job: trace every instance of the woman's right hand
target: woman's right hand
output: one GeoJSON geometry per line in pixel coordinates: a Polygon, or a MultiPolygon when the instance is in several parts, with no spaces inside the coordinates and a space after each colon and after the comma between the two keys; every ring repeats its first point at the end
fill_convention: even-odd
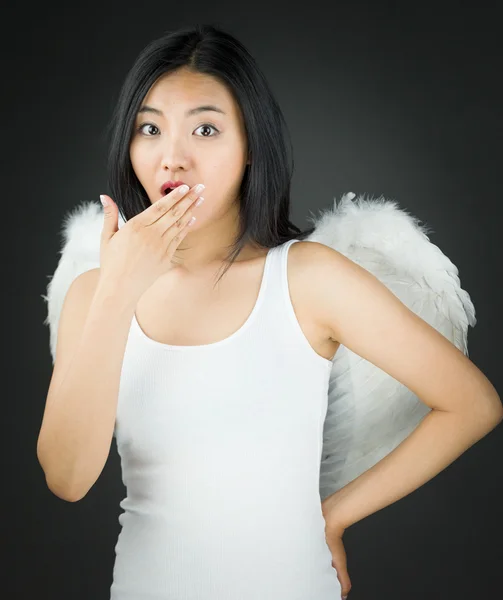
{"type": "Polygon", "coordinates": [[[187,186],[179,186],[127,222],[119,230],[118,223],[118,207],[109,196],[103,195],[108,205],[104,207],[104,222],[101,236],[100,253],[100,281],[116,283],[126,288],[139,298],[158,278],[173,268],[172,258],[178,246],[190,230],[190,224],[195,203],[201,192],[195,192],[196,186],[187,191],[187,186]]]}

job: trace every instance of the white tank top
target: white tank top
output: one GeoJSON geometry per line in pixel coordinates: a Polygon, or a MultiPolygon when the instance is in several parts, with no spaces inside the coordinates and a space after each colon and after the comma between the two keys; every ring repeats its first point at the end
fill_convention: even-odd
{"type": "Polygon", "coordinates": [[[116,547],[110,600],[336,600],[342,591],[326,540],[319,490],[319,473],[331,362],[316,353],[301,330],[290,299],[287,275],[287,255],[290,245],[299,240],[291,240],[268,251],[257,301],[246,322],[232,335],[216,343],[194,346],[177,346],[160,343],[146,336],[133,315],[122,368],[114,435],[121,460],[122,478],[128,494],[119,504],[124,511],[119,516],[121,528],[116,547]]]}

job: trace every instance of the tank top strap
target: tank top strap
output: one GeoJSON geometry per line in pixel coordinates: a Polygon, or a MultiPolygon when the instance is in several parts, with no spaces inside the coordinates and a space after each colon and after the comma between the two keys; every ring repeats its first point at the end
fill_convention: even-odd
{"type": "Polygon", "coordinates": [[[287,270],[288,250],[293,243],[300,241],[296,239],[292,239],[272,249],[271,263],[269,269],[268,277],[282,286],[286,282],[287,270]]]}
{"type": "Polygon", "coordinates": [[[288,307],[290,303],[290,298],[287,273],[288,255],[288,250],[293,243],[300,241],[296,239],[291,239],[284,243],[271,249],[267,267],[265,292],[265,296],[263,300],[265,305],[263,308],[268,314],[278,317],[278,312],[284,312],[285,306],[288,307]]]}

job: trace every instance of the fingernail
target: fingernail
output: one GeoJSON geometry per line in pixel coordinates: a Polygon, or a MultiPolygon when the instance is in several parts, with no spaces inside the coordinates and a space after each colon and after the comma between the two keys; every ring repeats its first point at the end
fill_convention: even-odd
{"type": "Polygon", "coordinates": [[[100,200],[102,204],[104,207],[108,206],[108,202],[106,198],[102,195],[100,195],[100,200]]]}

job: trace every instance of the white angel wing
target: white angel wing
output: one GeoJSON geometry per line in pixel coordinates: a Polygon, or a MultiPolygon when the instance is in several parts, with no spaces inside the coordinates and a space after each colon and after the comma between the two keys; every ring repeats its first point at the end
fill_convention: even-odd
{"type": "MultiPolygon", "coordinates": [[[[441,333],[467,356],[467,326],[476,324],[474,307],[467,292],[461,289],[457,268],[426,235],[427,228],[419,224],[419,220],[400,209],[395,202],[382,199],[370,201],[360,197],[353,203],[354,193],[343,195],[340,203],[317,218],[311,220],[315,226],[314,232],[306,239],[327,245],[337,250],[373,274],[395,294],[408,308],[441,333]]],[[[405,386],[377,367],[341,345],[334,356],[329,386],[328,405],[323,434],[323,446],[320,473],[320,496],[323,500],[370,468],[395,448],[412,432],[431,409],[405,386]]]]}
{"type": "MultiPolygon", "coordinates": [[[[50,327],[50,349],[54,365],[58,328],[60,315],[66,294],[73,280],[82,273],[88,270],[99,267],[100,257],[100,242],[103,225],[103,213],[101,204],[90,202],[83,202],[64,216],[62,229],[63,245],[58,265],[47,287],[47,295],[41,295],[47,304],[48,315],[44,323],[50,327]]],[[[118,224],[120,229],[125,223],[119,212],[118,224]]]]}

